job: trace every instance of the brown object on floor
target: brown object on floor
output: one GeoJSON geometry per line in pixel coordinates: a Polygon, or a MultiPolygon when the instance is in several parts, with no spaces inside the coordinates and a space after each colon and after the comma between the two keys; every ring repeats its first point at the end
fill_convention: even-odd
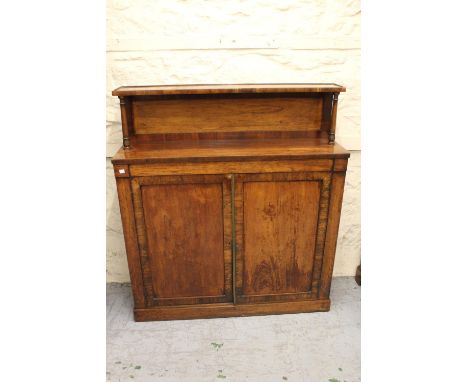
{"type": "Polygon", "coordinates": [[[360,286],[361,286],[361,263],[357,268],[355,278],[356,283],[360,286]]]}
{"type": "Polygon", "coordinates": [[[122,122],[123,146],[112,159],[116,179],[137,321],[200,318],[321,311],[330,309],[329,296],[346,171],[350,153],[334,142],[338,94],[346,89],[336,84],[266,84],[262,85],[204,85],[121,87],[112,93],[120,98],[122,122]]]}

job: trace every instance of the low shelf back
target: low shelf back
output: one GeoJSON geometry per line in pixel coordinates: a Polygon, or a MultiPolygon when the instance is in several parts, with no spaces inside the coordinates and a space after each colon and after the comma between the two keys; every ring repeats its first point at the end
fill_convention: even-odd
{"type": "Polygon", "coordinates": [[[334,140],[334,130],[336,114],[336,101],[338,92],[302,92],[298,92],[185,94],[131,95],[119,95],[121,105],[124,146],[129,148],[134,144],[178,140],[289,138],[311,138],[328,137],[332,144],[334,140]]]}

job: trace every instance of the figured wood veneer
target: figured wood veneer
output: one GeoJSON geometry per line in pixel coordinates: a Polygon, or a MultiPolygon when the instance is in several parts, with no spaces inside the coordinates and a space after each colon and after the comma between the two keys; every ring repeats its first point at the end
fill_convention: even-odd
{"type": "Polygon", "coordinates": [[[220,317],[322,311],[330,309],[329,296],[349,151],[334,143],[338,94],[346,89],[336,84],[245,84],[241,85],[202,85],[127,87],[118,88],[112,93],[120,98],[122,120],[123,146],[113,158],[134,301],[134,313],[136,321],[220,317]]]}
{"type": "Polygon", "coordinates": [[[174,175],[179,174],[213,174],[246,173],[276,172],[297,171],[328,171],[332,169],[333,164],[333,160],[323,159],[321,160],[307,160],[301,161],[297,160],[268,162],[264,161],[225,162],[212,162],[180,163],[153,164],[141,165],[138,164],[130,166],[130,172],[132,176],[174,175]]]}
{"type": "Polygon", "coordinates": [[[123,147],[127,149],[138,143],[183,139],[194,140],[203,140],[207,134],[211,139],[254,138],[277,138],[280,132],[282,138],[293,137],[327,137],[330,144],[334,144],[338,95],[347,89],[335,84],[284,84],[280,85],[268,84],[259,85],[245,84],[243,85],[206,85],[122,87],[112,92],[120,98],[123,140],[123,147]]]}
{"type": "Polygon", "coordinates": [[[126,86],[115,89],[111,94],[115,96],[139,96],[162,95],[213,94],[248,93],[264,93],[268,94],[277,93],[314,93],[343,92],[347,89],[340,85],[330,83],[330,84],[319,83],[313,84],[292,83],[286,84],[215,84],[207,85],[203,84],[181,85],[134,86],[126,86]]]}
{"type": "Polygon", "coordinates": [[[257,97],[251,98],[190,98],[182,102],[178,99],[145,99],[133,101],[133,129],[136,135],[147,134],[184,133],[240,132],[255,131],[305,131],[320,130],[321,123],[322,97],[299,98],[290,96],[278,98],[257,97]]]}
{"type": "Polygon", "coordinates": [[[307,139],[285,138],[271,139],[257,138],[247,139],[184,141],[159,142],[150,144],[136,144],[130,149],[120,149],[113,158],[113,163],[118,164],[184,163],[203,162],[217,162],[248,161],[257,160],[265,162],[288,159],[305,161],[309,160],[335,159],[339,158],[347,160],[349,153],[338,144],[329,145],[327,139],[307,139]]]}
{"type": "Polygon", "coordinates": [[[306,292],[310,292],[312,280],[313,258],[316,237],[318,212],[320,193],[320,183],[311,181],[281,181],[259,182],[252,181],[244,184],[243,194],[244,206],[244,251],[243,292],[245,296],[252,295],[265,295],[306,292]]]}
{"type": "Polygon", "coordinates": [[[224,296],[223,222],[222,184],[212,184],[168,184],[145,186],[141,189],[150,260],[154,295],[158,298],[167,298],[209,296],[224,296]],[[198,221],[204,224],[193,224],[198,221]]]}
{"type": "Polygon", "coordinates": [[[219,317],[253,316],[260,315],[288,314],[295,313],[322,312],[330,311],[330,299],[322,299],[320,300],[313,300],[293,301],[286,303],[279,302],[246,304],[221,303],[217,304],[202,304],[191,306],[184,306],[157,308],[134,309],[134,316],[136,321],[143,321],[185,319],[195,319],[219,317]]]}

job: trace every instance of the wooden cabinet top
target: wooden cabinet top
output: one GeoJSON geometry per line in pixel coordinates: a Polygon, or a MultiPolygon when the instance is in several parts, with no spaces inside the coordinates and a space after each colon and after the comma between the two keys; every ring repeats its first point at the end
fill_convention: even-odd
{"type": "Polygon", "coordinates": [[[163,95],[206,94],[220,94],[243,93],[337,93],[346,91],[346,87],[332,83],[290,83],[274,84],[270,83],[268,84],[216,84],[170,85],[146,86],[125,86],[115,89],[111,94],[115,96],[140,96],[163,95]]]}

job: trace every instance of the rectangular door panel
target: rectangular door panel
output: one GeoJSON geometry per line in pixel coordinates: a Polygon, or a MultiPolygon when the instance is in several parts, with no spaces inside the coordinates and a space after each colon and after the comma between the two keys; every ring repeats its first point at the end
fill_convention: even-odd
{"type": "Polygon", "coordinates": [[[153,286],[156,296],[163,298],[202,296],[215,296],[224,294],[223,228],[222,197],[222,187],[218,184],[189,184],[185,185],[162,185],[142,187],[142,194],[150,260],[153,276],[153,286]]]}
{"type": "Polygon", "coordinates": [[[247,182],[244,187],[244,232],[245,248],[244,271],[244,294],[249,295],[308,292],[311,288],[313,262],[320,191],[318,183],[309,181],[285,182],[247,182]]]}
{"type": "Polygon", "coordinates": [[[290,301],[317,298],[326,227],[326,214],[328,209],[329,175],[324,173],[277,173],[275,174],[253,174],[238,176],[236,188],[236,298],[239,303],[290,301]]]}

